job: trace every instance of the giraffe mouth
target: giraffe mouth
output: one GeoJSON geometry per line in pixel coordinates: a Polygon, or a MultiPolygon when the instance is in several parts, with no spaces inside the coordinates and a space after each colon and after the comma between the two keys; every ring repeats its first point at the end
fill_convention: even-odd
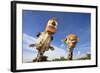
{"type": "Polygon", "coordinates": [[[52,32],[52,33],[56,32],[56,28],[53,26],[49,25],[46,29],[48,32],[52,32]]]}
{"type": "Polygon", "coordinates": [[[73,45],[76,45],[76,42],[72,42],[73,45]]]}

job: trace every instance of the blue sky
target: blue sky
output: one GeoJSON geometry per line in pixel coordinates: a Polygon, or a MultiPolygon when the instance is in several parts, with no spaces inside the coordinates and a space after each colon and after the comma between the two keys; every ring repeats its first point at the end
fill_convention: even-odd
{"type": "MultiPolygon", "coordinates": [[[[74,52],[75,56],[78,54],[84,54],[90,52],[90,37],[91,39],[90,35],[92,34],[90,34],[91,30],[90,32],[91,28],[90,29],[91,22],[90,24],[91,14],[89,13],[84,13],[68,12],[61,12],[41,11],[27,10],[23,10],[22,15],[22,20],[23,30],[23,34],[25,34],[34,38],[36,38],[37,33],[39,32],[43,32],[47,23],[48,19],[52,17],[56,17],[58,22],[58,27],[57,32],[52,36],[54,36],[54,40],[52,42],[53,45],[59,48],[64,50],[67,53],[66,47],[67,48],[66,44],[65,44],[62,42],[60,41],[63,39],[70,33],[72,33],[76,34],[79,38],[79,43],[78,41],[76,48],[75,46],[74,52]]],[[[24,47],[23,50],[23,54],[25,58],[25,54],[24,52],[30,53],[31,55],[31,53],[34,54],[34,52],[26,50],[25,49],[24,47]]],[[[23,42],[23,46],[25,45],[23,42]]],[[[25,42],[24,39],[23,41],[25,42]]]]}

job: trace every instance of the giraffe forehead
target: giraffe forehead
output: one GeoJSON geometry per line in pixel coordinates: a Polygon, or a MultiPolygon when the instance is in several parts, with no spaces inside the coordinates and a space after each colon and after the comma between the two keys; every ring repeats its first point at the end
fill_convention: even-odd
{"type": "Polygon", "coordinates": [[[77,36],[73,35],[70,35],[66,38],[69,39],[77,39],[77,36]]]}

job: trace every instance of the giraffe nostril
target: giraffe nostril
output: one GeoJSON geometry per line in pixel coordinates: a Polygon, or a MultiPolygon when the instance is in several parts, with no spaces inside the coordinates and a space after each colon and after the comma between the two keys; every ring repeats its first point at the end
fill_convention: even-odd
{"type": "Polygon", "coordinates": [[[56,23],[54,22],[51,23],[53,24],[51,25],[56,26],[56,23]]]}

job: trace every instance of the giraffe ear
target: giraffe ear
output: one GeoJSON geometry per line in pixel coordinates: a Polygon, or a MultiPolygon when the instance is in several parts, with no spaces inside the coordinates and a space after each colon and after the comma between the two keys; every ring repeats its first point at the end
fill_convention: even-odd
{"type": "Polygon", "coordinates": [[[64,40],[67,41],[67,38],[64,40]]]}
{"type": "Polygon", "coordinates": [[[64,42],[67,41],[67,37],[66,39],[65,37],[64,42]]]}
{"type": "Polygon", "coordinates": [[[64,40],[60,40],[63,42],[67,41],[67,39],[62,39],[64,40]]]}

